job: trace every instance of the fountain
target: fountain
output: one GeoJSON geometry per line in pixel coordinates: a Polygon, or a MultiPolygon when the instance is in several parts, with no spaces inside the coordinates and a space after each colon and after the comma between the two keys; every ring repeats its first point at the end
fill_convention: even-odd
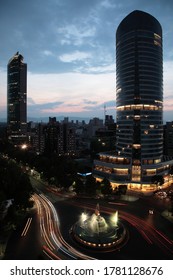
{"type": "MultiPolygon", "coordinates": [[[[100,216],[99,205],[98,203],[95,210],[95,211],[90,218],[90,219],[87,220],[87,222],[85,220],[85,224],[87,223],[88,229],[89,230],[91,234],[99,234],[103,232],[107,232],[107,230],[108,226],[104,217],[100,216]]],[[[86,229],[86,226],[85,227],[86,229]]]]}
{"type": "Polygon", "coordinates": [[[100,215],[100,207],[98,203],[96,206],[95,212],[90,215],[84,212],[81,215],[80,219],[73,226],[71,232],[74,239],[79,243],[89,247],[102,249],[115,248],[113,249],[120,248],[127,236],[127,232],[123,224],[119,221],[118,216],[118,210],[114,214],[108,215],[100,215]]]}

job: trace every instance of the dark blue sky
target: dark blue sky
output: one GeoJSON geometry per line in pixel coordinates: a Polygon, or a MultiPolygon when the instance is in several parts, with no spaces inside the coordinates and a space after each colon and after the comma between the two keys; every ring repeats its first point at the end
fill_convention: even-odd
{"type": "Polygon", "coordinates": [[[116,85],[115,72],[116,67],[115,62],[115,33],[118,26],[122,19],[128,14],[136,9],[145,11],[156,17],[162,26],[163,31],[164,57],[164,108],[166,120],[173,119],[172,115],[173,103],[173,80],[172,76],[173,70],[173,0],[133,0],[129,1],[125,0],[89,0],[85,1],[79,0],[14,0],[1,0],[0,15],[0,36],[1,40],[0,49],[0,105],[1,113],[0,117],[6,116],[6,66],[10,58],[18,51],[24,56],[24,60],[28,66],[28,116],[57,116],[59,115],[70,116],[98,117],[103,118],[104,114],[103,109],[105,104],[107,108],[107,113],[115,115],[115,89],[116,85]]]}

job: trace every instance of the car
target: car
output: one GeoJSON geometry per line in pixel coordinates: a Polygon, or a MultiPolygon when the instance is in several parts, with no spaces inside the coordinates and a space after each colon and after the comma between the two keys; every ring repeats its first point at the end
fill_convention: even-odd
{"type": "Polygon", "coordinates": [[[160,191],[155,194],[158,198],[163,199],[167,197],[167,196],[166,192],[162,191],[160,191]]]}
{"type": "Polygon", "coordinates": [[[153,215],[154,213],[154,209],[149,209],[149,214],[153,215]]]}

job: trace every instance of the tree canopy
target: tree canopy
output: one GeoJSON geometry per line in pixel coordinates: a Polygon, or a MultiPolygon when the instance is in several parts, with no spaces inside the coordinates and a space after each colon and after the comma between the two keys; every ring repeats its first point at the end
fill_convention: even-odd
{"type": "Polygon", "coordinates": [[[27,208],[29,204],[29,199],[32,193],[32,186],[30,182],[29,178],[26,174],[22,172],[19,166],[12,160],[7,161],[7,160],[0,158],[0,202],[1,204],[3,200],[13,199],[13,204],[20,209],[21,208],[27,208]]]}

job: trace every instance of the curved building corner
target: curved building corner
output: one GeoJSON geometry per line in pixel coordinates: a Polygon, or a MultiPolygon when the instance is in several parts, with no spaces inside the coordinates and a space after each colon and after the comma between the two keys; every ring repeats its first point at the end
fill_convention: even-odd
{"type": "Polygon", "coordinates": [[[117,29],[116,36],[116,112],[117,116],[116,121],[116,144],[115,151],[108,153],[99,153],[99,159],[94,161],[94,169],[93,174],[99,181],[105,177],[109,178],[113,188],[121,184],[127,184],[129,189],[153,189],[156,187],[152,183],[153,177],[159,175],[164,177],[164,186],[171,183],[169,172],[173,163],[172,159],[167,160],[163,155],[163,70],[162,29],[160,24],[154,17],[147,13],[140,11],[134,11],[123,19],[117,29]]]}

